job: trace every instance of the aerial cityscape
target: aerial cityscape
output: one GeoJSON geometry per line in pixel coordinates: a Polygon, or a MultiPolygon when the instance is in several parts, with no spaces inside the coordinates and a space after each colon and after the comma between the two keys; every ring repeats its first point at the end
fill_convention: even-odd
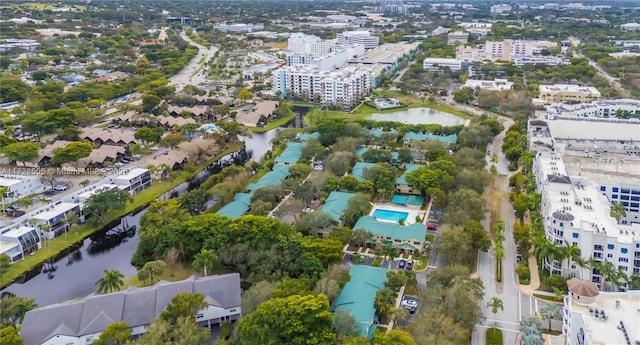
{"type": "Polygon", "coordinates": [[[0,5],[0,345],[281,345],[640,345],[640,0],[573,1],[246,0],[89,0],[77,1],[3,0],[0,5]]]}

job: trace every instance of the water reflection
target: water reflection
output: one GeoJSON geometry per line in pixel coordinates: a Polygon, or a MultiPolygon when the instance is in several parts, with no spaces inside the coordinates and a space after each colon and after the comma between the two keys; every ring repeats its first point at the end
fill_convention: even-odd
{"type": "Polygon", "coordinates": [[[462,124],[467,125],[469,121],[455,115],[445,112],[428,108],[413,108],[400,111],[381,113],[376,113],[368,117],[366,119],[377,121],[391,121],[412,124],[439,124],[443,126],[453,126],[462,124]]]}

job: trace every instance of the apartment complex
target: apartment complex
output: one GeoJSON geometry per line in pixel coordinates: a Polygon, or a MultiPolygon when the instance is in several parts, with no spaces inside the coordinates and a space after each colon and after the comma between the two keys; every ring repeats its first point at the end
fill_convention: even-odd
{"type": "Polygon", "coordinates": [[[362,44],[353,44],[339,43],[338,40],[329,40],[323,41],[317,36],[300,33],[293,33],[288,40],[288,44],[286,61],[288,66],[297,65],[312,65],[318,68],[319,71],[330,71],[342,67],[351,58],[363,55],[366,47],[362,44]]]}
{"type": "Polygon", "coordinates": [[[379,38],[375,36],[371,36],[370,32],[366,31],[348,31],[337,34],[337,43],[342,44],[360,44],[364,45],[366,51],[374,49],[378,46],[379,42],[379,38]]]}
{"type": "Polygon", "coordinates": [[[572,292],[564,298],[563,317],[563,333],[567,345],[625,344],[630,345],[640,343],[640,327],[638,327],[638,318],[640,302],[640,291],[614,292],[600,292],[594,295],[587,288],[583,291],[572,292]]]}
{"type": "Polygon", "coordinates": [[[558,61],[558,57],[544,56],[540,55],[543,49],[555,48],[559,45],[555,42],[545,41],[513,40],[508,39],[501,41],[488,41],[483,44],[476,47],[469,47],[462,45],[456,48],[456,59],[475,61],[495,61],[499,60],[512,61],[517,64],[544,63],[558,61]]]}
{"type": "Polygon", "coordinates": [[[280,94],[281,98],[296,97],[317,101],[328,106],[333,106],[343,109],[350,109],[358,103],[360,99],[370,93],[372,80],[370,69],[357,66],[349,66],[329,72],[318,70],[317,66],[307,65],[294,65],[274,71],[272,78],[273,91],[280,94]]]}
{"type": "Polygon", "coordinates": [[[14,227],[3,231],[0,235],[0,253],[8,255],[12,264],[23,259],[27,255],[29,255],[41,248],[41,238],[39,233],[34,227],[17,225],[14,227]]]}
{"type": "MultiPolygon", "coordinates": [[[[582,258],[587,261],[591,256],[597,261],[606,261],[612,263],[620,272],[624,272],[627,276],[640,272],[640,224],[622,225],[610,216],[609,200],[603,195],[596,184],[581,176],[569,176],[561,156],[556,152],[537,152],[533,169],[536,181],[537,191],[542,195],[541,210],[545,232],[548,240],[557,246],[576,245],[580,248],[582,258]]],[[[576,277],[591,281],[601,289],[604,287],[604,277],[598,270],[579,267],[573,262],[569,267],[569,260],[561,261],[554,259],[544,261],[544,267],[554,274],[576,277]]]]}
{"type": "Polygon", "coordinates": [[[485,36],[489,33],[491,32],[492,26],[493,24],[490,22],[463,22],[459,24],[459,26],[469,33],[481,36],[485,36]]]}
{"type": "Polygon", "coordinates": [[[601,97],[601,93],[594,87],[588,87],[572,84],[556,84],[552,85],[539,85],[539,98],[546,104],[569,102],[588,102],[599,99],[601,97]]]}
{"type": "Polygon", "coordinates": [[[624,31],[640,31],[640,24],[638,23],[628,23],[620,25],[620,29],[624,31]]]}
{"type": "Polygon", "coordinates": [[[495,91],[500,91],[509,90],[513,88],[513,82],[509,82],[509,81],[505,79],[485,80],[478,80],[468,79],[463,86],[464,87],[475,89],[478,88],[482,90],[495,91]]]}
{"type": "Polygon", "coordinates": [[[0,188],[6,188],[1,196],[3,203],[9,204],[29,195],[36,194],[44,191],[44,187],[39,176],[11,175],[0,175],[0,188]]]}
{"type": "MultiPolygon", "coordinates": [[[[564,119],[580,117],[590,119],[595,119],[599,118],[604,119],[613,118],[623,114],[634,115],[640,115],[640,100],[630,99],[615,99],[611,100],[599,100],[588,103],[568,104],[552,104],[545,107],[545,118],[550,119],[564,119]]],[[[631,118],[631,122],[635,121],[631,118]]]]}
{"type": "Polygon", "coordinates": [[[446,68],[450,68],[452,71],[461,70],[468,70],[471,62],[460,59],[440,58],[425,58],[423,62],[423,68],[426,70],[437,70],[446,68]]]}

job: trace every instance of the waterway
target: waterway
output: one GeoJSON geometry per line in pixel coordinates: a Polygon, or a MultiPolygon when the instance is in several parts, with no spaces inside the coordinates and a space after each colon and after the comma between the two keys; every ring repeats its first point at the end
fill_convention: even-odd
{"type": "Polygon", "coordinates": [[[409,124],[439,124],[443,126],[467,125],[470,121],[449,113],[429,108],[412,108],[403,110],[383,113],[374,113],[366,119],[377,121],[391,121],[409,124]]]}
{"type": "MultiPolygon", "coordinates": [[[[139,227],[139,222],[146,209],[134,214],[129,214],[108,229],[95,234],[72,247],[62,255],[43,264],[40,268],[28,273],[17,281],[1,291],[10,293],[23,297],[32,297],[40,307],[71,299],[84,297],[94,292],[95,288],[95,282],[104,276],[104,270],[117,270],[127,277],[136,273],[135,267],[131,265],[130,260],[138,245],[138,238],[133,227],[139,227]]],[[[177,197],[181,193],[197,187],[210,175],[218,172],[224,166],[230,164],[232,156],[228,155],[224,157],[216,164],[209,167],[197,175],[189,182],[182,183],[158,198],[160,200],[177,197]]],[[[266,142],[269,149],[271,140],[265,140],[269,135],[257,136],[266,142]]]]}
{"type": "Polygon", "coordinates": [[[262,157],[270,150],[272,146],[271,141],[277,134],[282,128],[275,128],[271,130],[263,133],[252,133],[252,137],[240,137],[240,140],[244,141],[247,152],[254,152],[251,159],[254,161],[259,162],[262,157]]]}

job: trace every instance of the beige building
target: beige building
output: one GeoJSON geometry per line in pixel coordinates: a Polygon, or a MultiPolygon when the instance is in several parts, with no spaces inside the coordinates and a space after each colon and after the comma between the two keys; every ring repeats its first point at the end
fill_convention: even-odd
{"type": "Polygon", "coordinates": [[[483,45],[479,45],[476,47],[469,47],[461,45],[456,48],[456,58],[471,61],[480,61],[489,60],[493,61],[500,60],[512,60],[516,57],[531,56],[539,55],[543,49],[555,48],[558,44],[555,42],[545,41],[515,40],[508,39],[501,41],[488,41],[483,45]]]}
{"type": "Polygon", "coordinates": [[[466,44],[468,40],[469,34],[469,33],[461,31],[454,31],[456,32],[452,32],[448,33],[447,38],[448,38],[447,43],[449,45],[453,45],[466,44]]]}
{"type": "Polygon", "coordinates": [[[553,85],[539,85],[539,98],[546,104],[569,102],[581,102],[579,103],[590,102],[598,99],[601,97],[601,93],[594,87],[588,87],[571,84],[557,84],[553,85]]]}

